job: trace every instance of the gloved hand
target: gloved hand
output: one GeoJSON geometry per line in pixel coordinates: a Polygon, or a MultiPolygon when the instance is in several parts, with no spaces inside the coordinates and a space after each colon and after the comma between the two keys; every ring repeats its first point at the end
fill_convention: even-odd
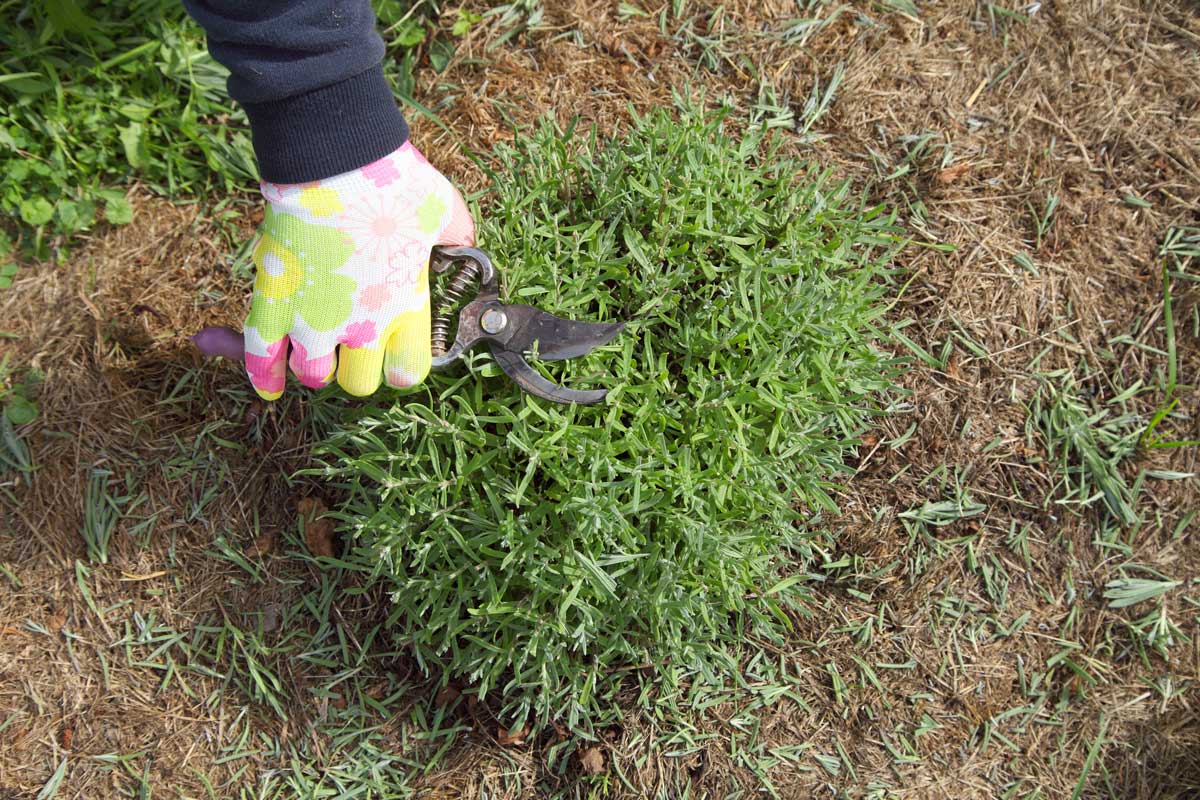
{"type": "Polygon", "coordinates": [[[336,373],[338,384],[351,395],[371,395],[384,381],[398,389],[415,385],[425,379],[431,364],[428,266],[433,245],[474,245],[474,223],[459,192],[409,142],[384,158],[359,169],[307,185],[261,184],[268,207],[253,256],[257,271],[251,310],[244,329],[246,369],[258,394],[269,401],[281,396],[286,381],[285,360],[302,384],[313,388],[327,385],[336,373]]]}

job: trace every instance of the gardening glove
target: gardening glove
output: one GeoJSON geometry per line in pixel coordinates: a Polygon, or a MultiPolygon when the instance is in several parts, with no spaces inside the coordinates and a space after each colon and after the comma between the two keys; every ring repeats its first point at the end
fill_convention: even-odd
{"type": "Polygon", "coordinates": [[[389,155],[364,167],[313,183],[287,185],[265,182],[260,186],[268,206],[253,255],[256,271],[252,304],[244,331],[246,369],[259,396],[272,401],[281,395],[286,381],[285,361],[302,384],[315,388],[327,385],[336,374],[338,384],[351,395],[364,396],[373,393],[383,381],[396,388],[412,387],[425,379],[431,364],[428,266],[433,245],[473,246],[475,225],[460,193],[408,142],[389,155]]]}

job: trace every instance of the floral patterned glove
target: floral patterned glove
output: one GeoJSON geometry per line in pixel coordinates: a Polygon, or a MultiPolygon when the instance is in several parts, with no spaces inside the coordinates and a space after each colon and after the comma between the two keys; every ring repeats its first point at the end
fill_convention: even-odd
{"type": "Polygon", "coordinates": [[[371,395],[384,380],[397,389],[416,385],[426,377],[431,364],[428,266],[432,247],[438,245],[474,245],[474,224],[460,194],[409,142],[384,158],[359,169],[307,185],[261,184],[268,207],[253,256],[257,271],[250,314],[245,323],[245,360],[250,379],[260,396],[271,401],[281,396],[286,380],[285,360],[302,384],[313,388],[327,385],[336,374],[339,385],[351,395],[371,395]]]}

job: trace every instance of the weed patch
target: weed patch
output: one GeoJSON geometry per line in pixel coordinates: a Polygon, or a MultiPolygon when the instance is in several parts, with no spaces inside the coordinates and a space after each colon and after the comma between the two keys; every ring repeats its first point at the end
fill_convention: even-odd
{"type": "Polygon", "coordinates": [[[180,3],[122,1],[82,11],[74,2],[25,7],[0,35],[6,75],[0,87],[9,114],[0,131],[0,212],[20,224],[9,231],[25,234],[32,255],[45,258],[54,236],[86,230],[102,219],[119,225],[132,220],[132,208],[118,184],[140,179],[170,196],[192,194],[218,184],[228,188],[253,180],[256,174],[243,114],[225,96],[225,70],[208,56],[201,31],[187,20],[180,3]],[[53,9],[72,9],[66,16],[53,9]]]}
{"type": "Polygon", "coordinates": [[[1047,382],[1042,384],[1035,415],[1051,457],[1063,477],[1060,504],[1085,508],[1101,501],[1114,520],[1123,525],[1133,525],[1138,519],[1134,506],[1136,500],[1119,469],[1120,463],[1135,452],[1144,424],[1134,415],[1113,415],[1108,408],[1096,408],[1086,403],[1073,384],[1074,376],[1068,372],[1061,386],[1047,382]]]}
{"type": "MultiPolygon", "coordinates": [[[[0,289],[10,283],[17,268],[8,262],[14,234],[28,257],[46,258],[71,241],[71,236],[102,222],[125,225],[134,217],[124,186],[137,181],[168,197],[194,197],[210,191],[243,192],[258,180],[245,112],[226,95],[227,70],[208,55],[203,32],[174,0],[117,0],[99,5],[71,2],[1,6],[13,19],[0,32],[0,97],[6,108],[0,124],[0,214],[10,223],[0,228],[0,289]]],[[[390,81],[402,94],[412,91],[412,71],[420,58],[446,61],[455,51],[455,38],[464,35],[477,19],[462,15],[450,35],[429,33],[440,11],[435,1],[376,0],[375,7],[389,54],[383,65],[390,81]]]]}
{"type": "Polygon", "coordinates": [[[638,119],[622,142],[547,125],[499,155],[498,179],[479,236],[507,281],[508,296],[577,318],[628,320],[627,332],[615,343],[584,360],[556,367],[555,379],[572,387],[602,380],[610,390],[608,405],[592,408],[551,406],[521,395],[481,356],[467,375],[436,375],[419,394],[360,407],[323,453],[332,462],[324,474],[349,494],[339,517],[354,541],[345,561],[392,584],[391,628],[427,671],[470,683],[480,696],[499,691],[505,718],[580,725],[603,720],[624,669],[650,670],[668,687],[686,677],[721,684],[729,675],[748,636],[776,639],[803,607],[807,517],[836,508],[829,492],[879,393],[889,389],[891,358],[873,347],[897,232],[883,209],[862,210],[846,186],[781,151],[779,140],[757,130],[736,138],[717,115],[683,107],[680,120],[663,111],[638,119]]]}

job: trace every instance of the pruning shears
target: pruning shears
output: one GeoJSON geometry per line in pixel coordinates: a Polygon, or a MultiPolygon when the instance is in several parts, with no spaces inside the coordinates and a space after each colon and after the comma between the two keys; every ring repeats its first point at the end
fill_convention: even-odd
{"type": "MultiPolygon", "coordinates": [[[[499,367],[524,391],[550,401],[565,404],[595,404],[605,399],[607,390],[574,390],[551,382],[536,371],[526,359],[526,354],[534,353],[543,361],[563,360],[582,356],[614,339],[624,328],[624,322],[601,323],[568,320],[530,306],[501,303],[499,298],[497,273],[489,257],[482,251],[469,247],[434,247],[431,256],[431,269],[438,274],[445,274],[458,265],[437,305],[437,313],[431,325],[432,368],[445,369],[477,344],[486,343],[499,367]],[[478,293],[459,311],[453,344],[449,343],[453,310],[475,278],[479,280],[478,293]]],[[[226,357],[235,360],[244,359],[244,339],[241,333],[225,327],[208,327],[190,338],[205,355],[226,357]]]]}
{"type": "Polygon", "coordinates": [[[432,323],[431,340],[434,369],[445,368],[477,344],[486,342],[496,363],[524,391],[550,401],[565,404],[595,404],[604,400],[607,390],[575,390],[553,383],[536,371],[526,360],[526,354],[535,352],[538,359],[549,361],[564,360],[585,355],[615,338],[624,328],[624,322],[600,323],[565,319],[528,305],[502,303],[499,298],[497,272],[490,259],[483,251],[470,247],[435,247],[431,259],[431,268],[435,274],[444,274],[459,265],[445,290],[432,323]],[[453,344],[448,343],[453,308],[475,278],[480,279],[476,296],[459,311],[453,344]]]}

